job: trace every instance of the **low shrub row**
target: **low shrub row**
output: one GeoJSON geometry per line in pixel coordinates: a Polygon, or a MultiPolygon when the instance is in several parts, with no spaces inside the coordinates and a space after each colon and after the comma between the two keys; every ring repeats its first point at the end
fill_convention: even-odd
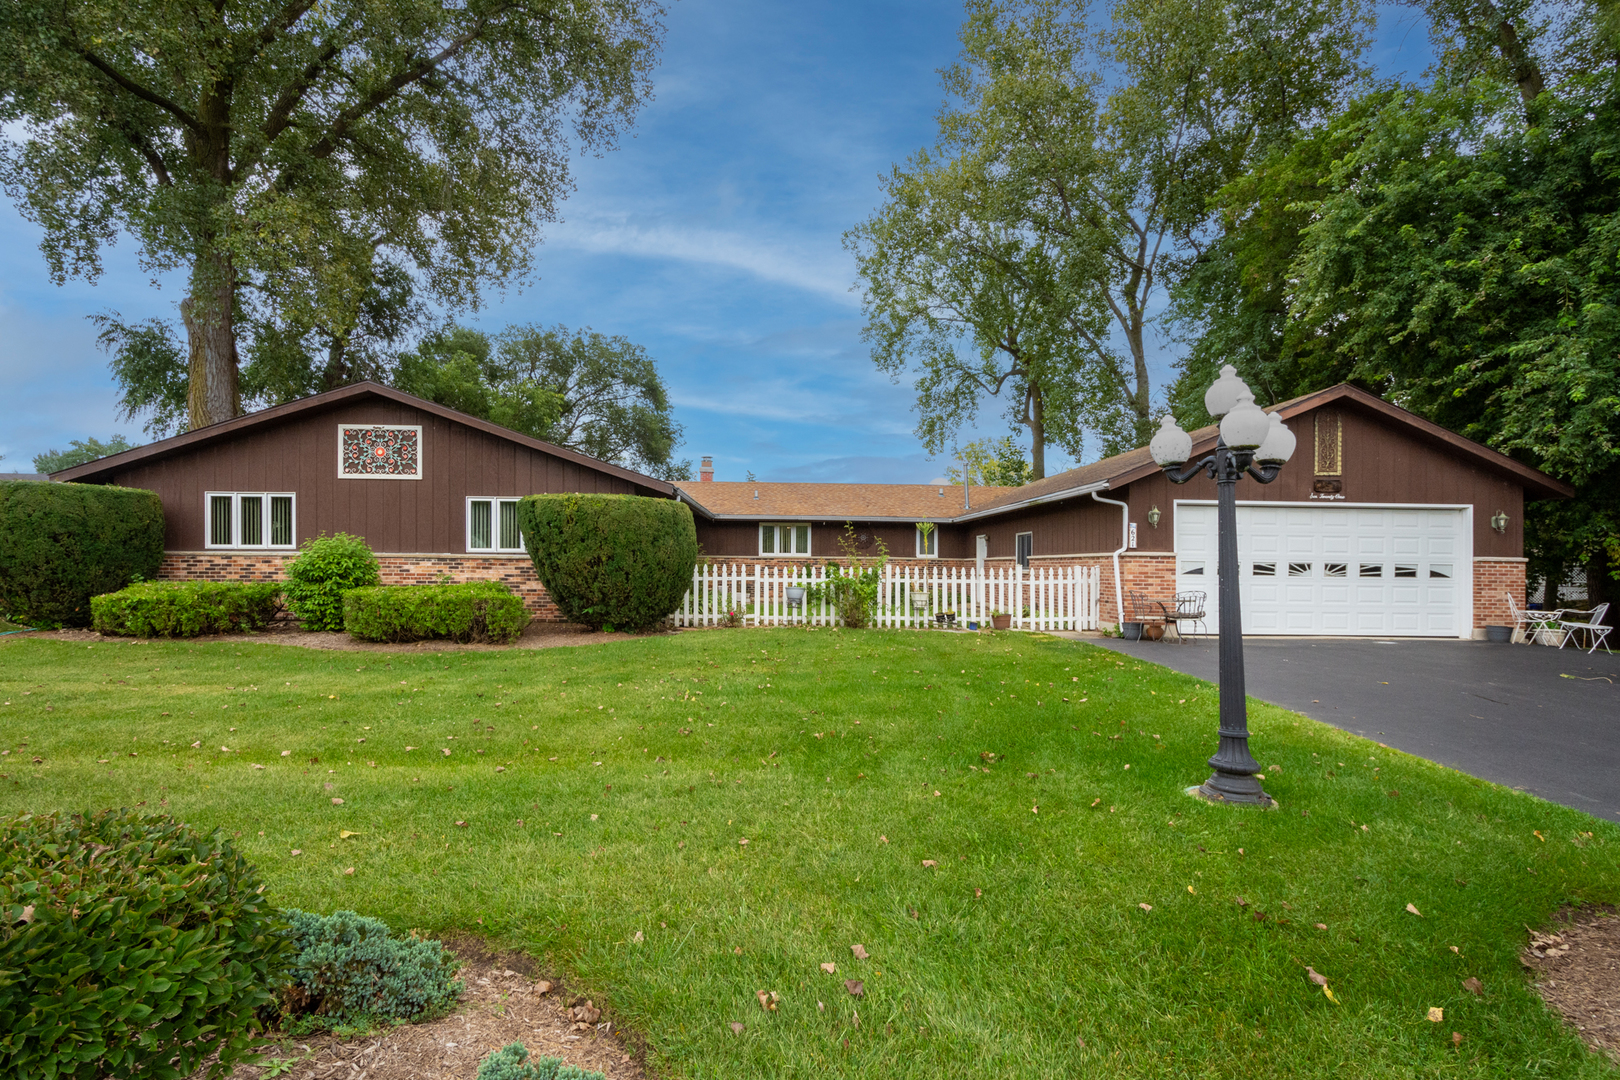
{"type": "Polygon", "coordinates": [[[282,586],[272,582],[143,582],[91,599],[93,629],[105,634],[150,637],[190,637],[198,635],[263,629],[281,610],[282,586]]]}
{"type": "Polygon", "coordinates": [[[375,642],[401,642],[436,639],[464,642],[508,643],[515,640],[532,620],[521,598],[513,594],[506,585],[494,581],[459,584],[408,586],[379,586],[346,590],[343,595],[343,626],[353,637],[375,642]]]}
{"type": "Polygon", "coordinates": [[[288,1032],[370,1028],[385,1023],[425,1020],[448,1010],[462,993],[455,958],[436,941],[393,936],[386,924],[345,910],[326,916],[272,908],[255,873],[219,830],[207,834],[168,818],[114,810],[85,815],[24,815],[0,822],[0,1077],[93,1080],[104,1077],[189,1078],[211,1054],[219,1055],[208,1076],[227,1074],[247,1056],[266,1020],[275,1017],[288,1032]]]}
{"type": "Polygon", "coordinates": [[[531,1060],[527,1048],[520,1042],[514,1042],[487,1055],[480,1064],[475,1080],[606,1080],[603,1073],[563,1064],[560,1059],[548,1057],[531,1060]]]}

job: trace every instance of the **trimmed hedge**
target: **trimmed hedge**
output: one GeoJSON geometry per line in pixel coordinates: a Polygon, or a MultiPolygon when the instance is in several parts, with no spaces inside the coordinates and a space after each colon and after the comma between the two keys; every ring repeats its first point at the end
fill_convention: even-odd
{"type": "Polygon", "coordinates": [[[691,508],[679,501],[623,495],[550,494],[525,497],[519,504],[519,525],[539,578],[567,619],[602,629],[640,629],[650,627],[676,610],[689,587],[699,554],[691,508]]]}
{"type": "Polygon", "coordinates": [[[379,563],[362,537],[340,532],[330,537],[323,536],[308,540],[302,545],[300,554],[287,565],[288,580],[284,590],[288,606],[305,630],[335,631],[344,629],[342,594],[348,589],[378,585],[380,578],[379,563]]]}
{"type": "Polygon", "coordinates": [[[509,643],[517,638],[532,619],[521,600],[504,584],[495,581],[458,584],[406,586],[380,586],[350,589],[343,594],[343,628],[358,639],[382,642],[403,642],[445,638],[460,643],[473,642],[509,643]]]}
{"type": "Polygon", "coordinates": [[[282,585],[269,582],[144,582],[92,598],[93,628],[105,634],[151,637],[191,637],[206,634],[262,629],[281,609],[282,585]]]}
{"type": "Polygon", "coordinates": [[[447,1011],[460,996],[464,985],[454,977],[460,963],[435,940],[394,937],[386,922],[342,910],[325,917],[289,908],[285,913],[292,925],[292,938],[297,950],[291,969],[292,979],[283,994],[283,1026],[300,1031],[372,1026],[379,1023],[424,1020],[447,1011]]]}
{"type": "Polygon", "coordinates": [[[20,624],[34,626],[83,626],[91,623],[91,597],[123,588],[137,578],[153,577],[159,572],[164,546],[164,515],[159,497],[154,492],[119,487],[27,481],[0,481],[0,615],[20,624]]]}
{"type": "Polygon", "coordinates": [[[291,946],[253,871],[218,829],[207,835],[165,816],[143,816],[124,809],[85,815],[25,815],[0,822],[0,1075],[17,1078],[188,1077],[216,1050],[221,1057],[208,1075],[223,1075],[246,1056],[260,1026],[256,1010],[275,1006],[275,988],[284,983],[291,946]]]}

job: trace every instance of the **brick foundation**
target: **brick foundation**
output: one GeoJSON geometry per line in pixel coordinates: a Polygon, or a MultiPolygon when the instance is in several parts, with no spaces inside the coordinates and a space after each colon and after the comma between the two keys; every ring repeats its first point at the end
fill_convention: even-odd
{"type": "MultiPolygon", "coordinates": [[[[533,618],[545,621],[564,621],[538,578],[528,557],[520,555],[476,556],[445,554],[402,555],[377,554],[381,579],[384,585],[435,584],[445,577],[450,582],[501,581],[523,598],[533,618]]],[[[286,579],[286,566],[297,554],[221,552],[205,551],[201,552],[166,552],[158,575],[161,580],[280,581],[286,579]]]]}
{"type": "Polygon", "coordinates": [[[1474,604],[1473,623],[1476,629],[1492,625],[1512,626],[1514,622],[1507,598],[1511,594],[1514,603],[1522,608],[1527,600],[1526,561],[1522,559],[1476,558],[1474,562],[1473,593],[1474,604]]]}

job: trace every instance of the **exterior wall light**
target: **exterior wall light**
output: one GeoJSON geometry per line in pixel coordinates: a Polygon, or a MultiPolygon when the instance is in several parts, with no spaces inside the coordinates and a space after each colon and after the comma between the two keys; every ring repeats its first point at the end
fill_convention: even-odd
{"type": "Polygon", "coordinates": [[[1504,511],[1498,510],[1494,516],[1490,519],[1490,524],[1495,531],[1500,534],[1505,532],[1509,521],[1509,517],[1504,511]]]}
{"type": "Polygon", "coordinates": [[[1155,504],[1146,515],[1148,523],[1156,529],[1161,519],[1161,512],[1155,504]]]}

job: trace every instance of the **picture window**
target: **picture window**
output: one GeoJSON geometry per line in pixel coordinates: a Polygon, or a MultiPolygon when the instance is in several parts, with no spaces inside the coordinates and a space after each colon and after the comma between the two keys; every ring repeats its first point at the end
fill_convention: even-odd
{"type": "Polygon", "coordinates": [[[205,548],[294,548],[296,535],[295,518],[295,496],[290,493],[207,492],[205,497],[207,514],[205,548]]]}
{"type": "Polygon", "coordinates": [[[811,530],[809,524],[762,524],[760,528],[760,555],[801,556],[809,556],[811,552],[811,530]]]}
{"type": "Polygon", "coordinates": [[[467,501],[467,528],[466,547],[469,552],[518,553],[525,551],[517,516],[518,497],[470,497],[467,501]]]}

